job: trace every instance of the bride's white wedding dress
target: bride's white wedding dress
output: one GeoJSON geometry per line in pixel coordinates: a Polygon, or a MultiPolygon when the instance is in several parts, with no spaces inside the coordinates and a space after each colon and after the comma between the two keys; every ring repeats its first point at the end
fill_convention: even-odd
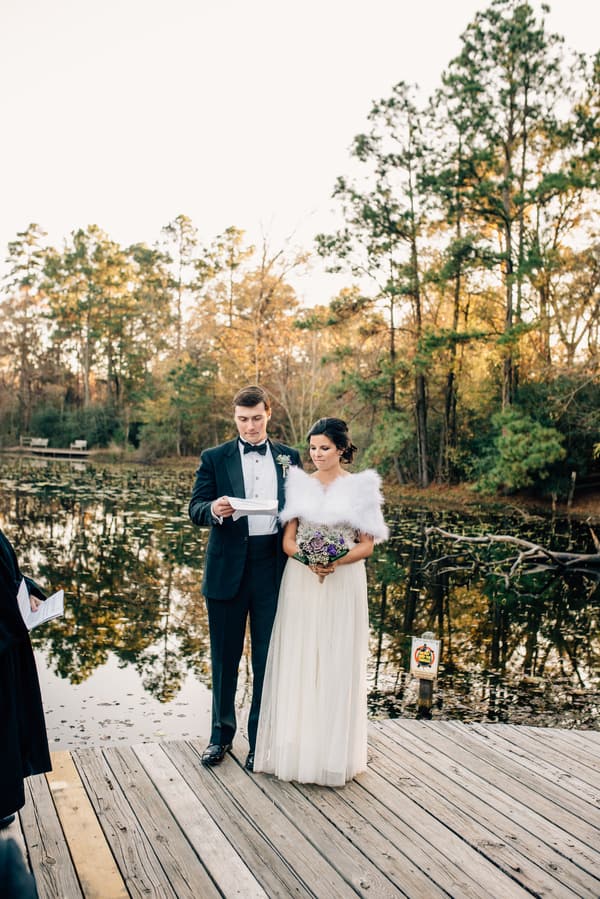
{"type": "MultiPolygon", "coordinates": [[[[282,580],[263,688],[254,765],[254,770],[275,774],[279,779],[340,786],[367,767],[367,700],[366,677],[368,642],[368,615],[365,561],[341,565],[321,583],[309,567],[292,558],[287,561],[282,580]]],[[[351,546],[359,530],[370,534],[378,541],[386,538],[387,530],[381,512],[380,478],[371,470],[338,478],[326,487],[299,469],[294,468],[289,471],[286,487],[286,504],[281,516],[283,522],[298,518],[300,528],[314,522],[326,526],[337,525],[351,546]]]]}

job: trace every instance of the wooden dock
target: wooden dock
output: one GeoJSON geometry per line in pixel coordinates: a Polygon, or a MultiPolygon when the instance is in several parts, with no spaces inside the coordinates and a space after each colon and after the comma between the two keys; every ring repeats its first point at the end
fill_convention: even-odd
{"type": "Polygon", "coordinates": [[[324,897],[467,897],[491,899],[532,896],[599,899],[600,893],[600,732],[559,730],[518,726],[396,719],[369,724],[369,770],[342,789],[283,783],[264,775],[251,775],[242,767],[247,746],[237,737],[233,753],[217,769],[203,769],[199,757],[205,742],[181,741],[54,753],[54,772],[28,779],[28,800],[17,821],[1,834],[18,840],[36,878],[40,899],[119,899],[123,897],[324,897]]]}
{"type": "Polygon", "coordinates": [[[64,448],[44,446],[45,447],[25,445],[26,446],[18,446],[4,447],[1,451],[6,454],[30,456],[36,456],[46,458],[53,458],[73,460],[80,459],[87,459],[90,454],[90,449],[68,448],[64,448]]]}
{"type": "Polygon", "coordinates": [[[49,447],[26,447],[21,451],[27,455],[40,456],[47,458],[85,459],[89,456],[91,450],[84,449],[49,447]]]}

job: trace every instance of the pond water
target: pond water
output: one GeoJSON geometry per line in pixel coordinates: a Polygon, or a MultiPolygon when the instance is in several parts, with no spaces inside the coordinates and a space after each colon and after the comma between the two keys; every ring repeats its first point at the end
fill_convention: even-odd
{"type": "MultiPolygon", "coordinates": [[[[4,456],[0,461],[0,525],[16,548],[22,568],[47,589],[65,588],[66,615],[32,631],[51,745],[54,749],[145,740],[208,737],[210,720],[210,662],[207,617],[200,589],[206,533],[189,522],[187,510],[194,468],[113,466],[4,456]]],[[[385,513],[393,534],[368,562],[371,647],[369,670],[369,708],[371,716],[417,715],[418,682],[408,674],[411,636],[430,630],[442,641],[441,667],[433,692],[432,716],[468,721],[493,720],[553,726],[600,728],[600,639],[598,627],[600,587],[578,576],[567,579],[545,573],[520,577],[509,585],[489,568],[507,548],[458,553],[446,540],[426,541],[425,528],[434,525],[465,534],[506,533],[531,539],[553,549],[593,552],[589,530],[584,524],[517,513],[463,515],[450,511],[431,513],[413,507],[388,505],[385,513]],[[452,565],[435,566],[433,560],[453,552],[452,565]]],[[[250,659],[243,655],[238,698],[242,724],[248,703],[250,659]]]]}

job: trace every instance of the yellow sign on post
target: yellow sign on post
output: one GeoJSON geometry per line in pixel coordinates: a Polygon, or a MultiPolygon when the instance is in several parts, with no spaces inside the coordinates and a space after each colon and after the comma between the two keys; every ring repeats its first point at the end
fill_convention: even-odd
{"type": "Polygon", "coordinates": [[[424,637],[425,636],[418,637],[412,636],[410,673],[419,678],[433,680],[437,678],[441,641],[424,637]]]}

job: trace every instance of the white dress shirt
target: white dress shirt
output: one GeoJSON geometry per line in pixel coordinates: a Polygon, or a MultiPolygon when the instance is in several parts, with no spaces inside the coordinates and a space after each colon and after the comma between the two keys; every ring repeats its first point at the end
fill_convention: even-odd
{"type": "MultiPolygon", "coordinates": [[[[271,448],[267,443],[267,452],[263,455],[257,452],[244,453],[244,444],[239,440],[239,448],[242,464],[245,494],[246,499],[276,499],[278,494],[277,474],[271,448]]],[[[277,517],[265,515],[248,515],[248,524],[249,536],[273,534],[277,533],[277,517]]]]}

